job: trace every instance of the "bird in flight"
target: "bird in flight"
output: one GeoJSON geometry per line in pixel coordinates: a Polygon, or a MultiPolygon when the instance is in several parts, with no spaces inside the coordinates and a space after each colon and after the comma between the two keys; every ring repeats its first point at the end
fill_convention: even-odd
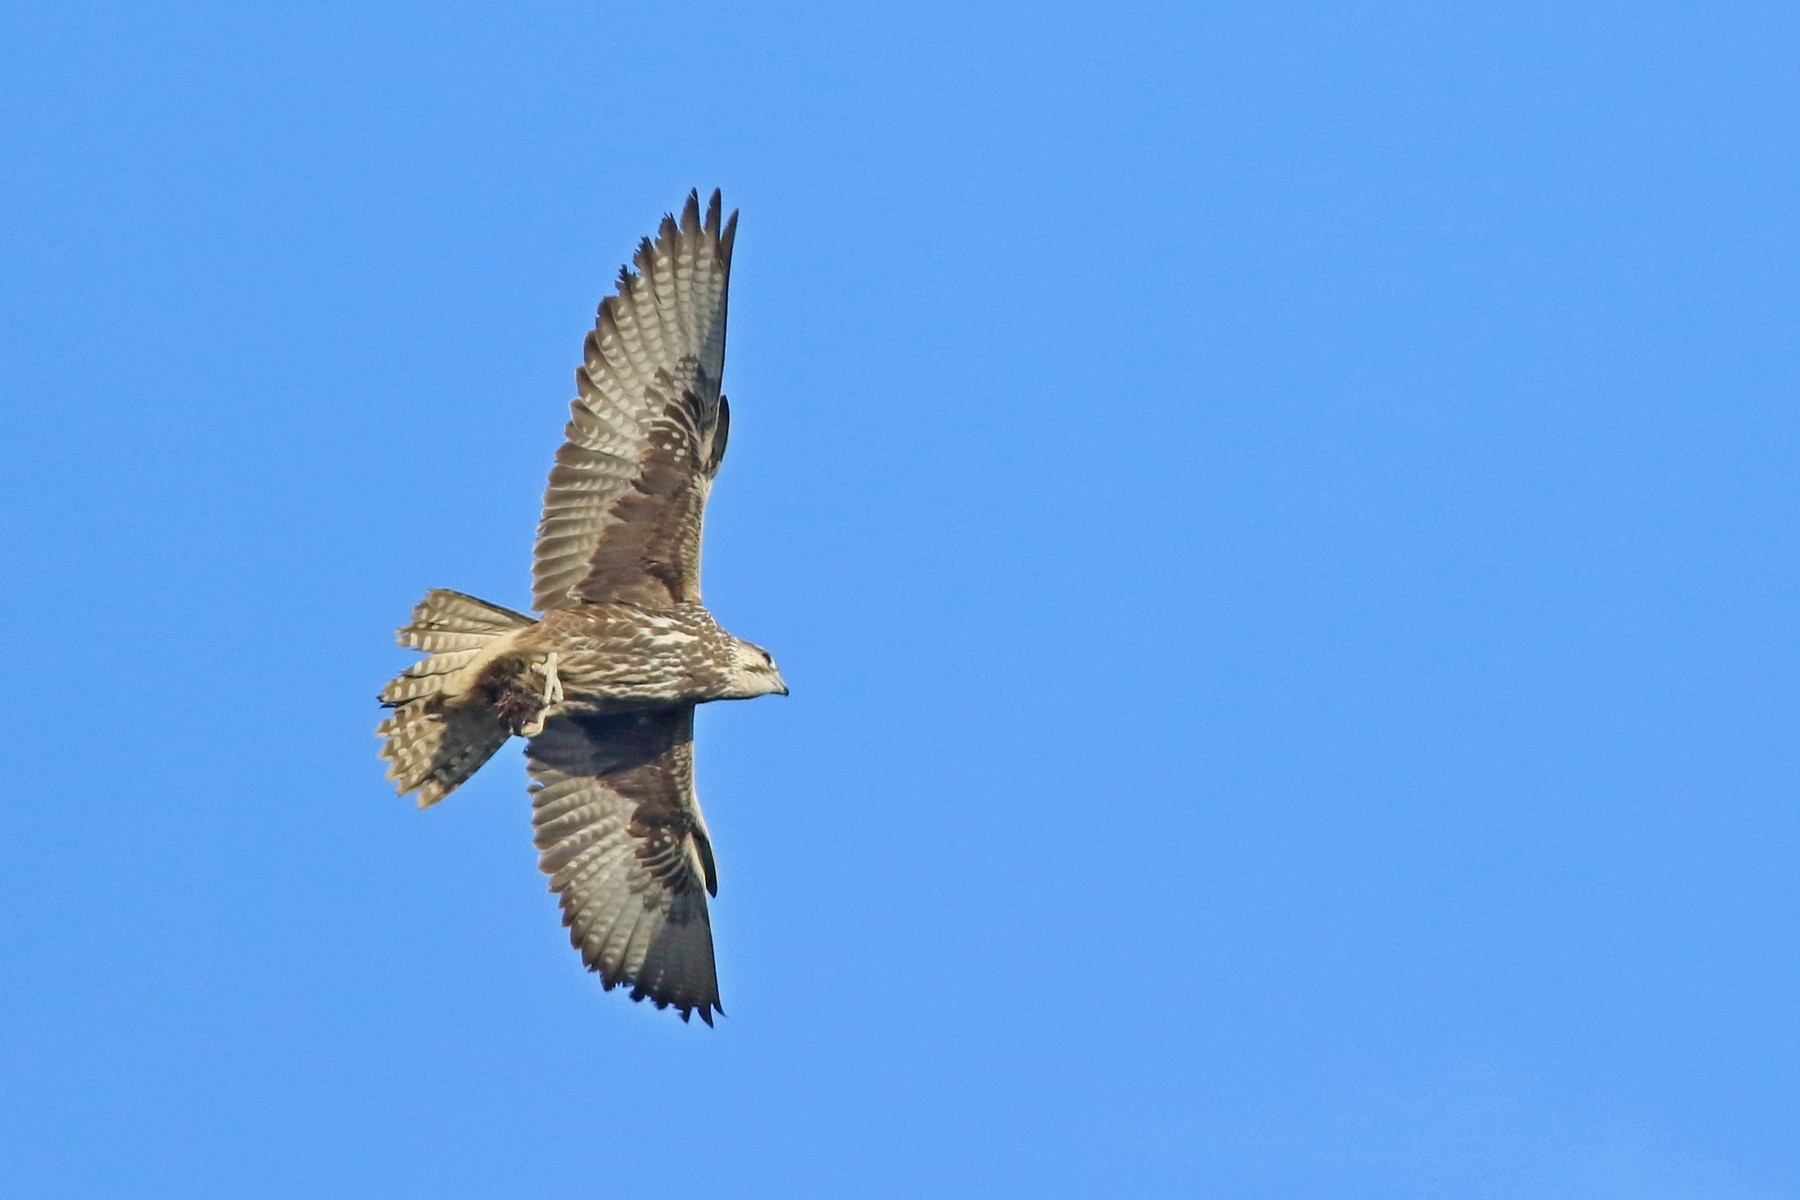
{"type": "Polygon", "coordinates": [[[717,190],[702,217],[697,191],[640,246],[587,336],[569,423],[551,471],[534,552],[533,617],[450,590],[431,589],[398,633],[400,644],[425,652],[379,694],[389,712],[378,728],[390,780],[426,808],[452,792],[513,736],[525,737],[536,845],[575,948],[604,985],[710,1023],[720,1008],[708,907],[718,888],[713,847],[694,791],[692,737],[695,705],[789,691],[768,651],[724,632],[701,602],[699,571],[704,506],[728,443],[729,407],[721,390],[729,274],[737,213],[722,222],[717,190]]]}

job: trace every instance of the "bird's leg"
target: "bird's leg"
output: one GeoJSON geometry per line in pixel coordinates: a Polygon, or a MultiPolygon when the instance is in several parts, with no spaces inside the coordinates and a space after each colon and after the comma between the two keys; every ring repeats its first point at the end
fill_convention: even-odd
{"type": "Polygon", "coordinates": [[[564,695],[557,668],[557,653],[551,650],[539,668],[545,679],[541,706],[537,714],[530,723],[520,728],[519,735],[529,738],[537,736],[543,730],[547,713],[550,708],[561,703],[564,695]]]}
{"type": "Polygon", "coordinates": [[[548,653],[541,669],[545,677],[544,702],[546,707],[562,703],[564,696],[563,689],[557,669],[557,653],[553,650],[548,653]]]}

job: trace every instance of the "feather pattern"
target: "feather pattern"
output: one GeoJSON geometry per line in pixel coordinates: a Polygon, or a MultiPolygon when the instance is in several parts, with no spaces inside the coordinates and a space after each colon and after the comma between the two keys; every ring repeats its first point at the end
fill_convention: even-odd
{"type": "Polygon", "coordinates": [[[534,557],[534,606],[545,611],[589,602],[626,602],[654,607],[699,601],[700,536],[706,497],[723,453],[724,399],[720,392],[725,345],[728,280],[737,213],[721,222],[719,193],[714,191],[703,218],[696,193],[690,193],[679,220],[665,216],[654,242],[644,239],[614,294],[601,303],[577,376],[578,395],[549,479],[534,557]]]}
{"type": "Polygon", "coordinates": [[[707,1024],[720,1009],[707,900],[718,889],[711,844],[692,786],[692,705],[600,716],[557,716],[527,746],[528,767],[533,778],[533,820],[541,867],[559,898],[572,943],[606,988],[629,987],[632,998],[677,1008],[685,1020],[696,1011],[707,1024]]]}

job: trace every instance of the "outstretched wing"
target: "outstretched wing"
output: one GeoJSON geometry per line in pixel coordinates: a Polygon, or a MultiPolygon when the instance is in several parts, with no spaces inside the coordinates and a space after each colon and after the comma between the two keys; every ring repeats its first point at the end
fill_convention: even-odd
{"type": "Polygon", "coordinates": [[[528,767],[533,778],[533,818],[541,866],[560,898],[564,922],[586,965],[601,976],[604,987],[630,986],[632,999],[677,1008],[685,1021],[695,1010],[710,1025],[719,1003],[707,900],[717,889],[713,852],[692,785],[692,706],[598,717],[555,716],[527,746],[528,767]]]}
{"type": "Polygon", "coordinates": [[[720,224],[720,194],[715,190],[702,220],[696,193],[690,193],[679,221],[665,216],[655,241],[642,241],[631,269],[622,269],[617,294],[602,302],[577,375],[578,394],[549,482],[534,557],[534,606],[545,611],[586,602],[622,601],[654,606],[699,599],[700,538],[705,499],[724,452],[729,421],[720,387],[725,345],[728,278],[737,214],[720,224]]]}

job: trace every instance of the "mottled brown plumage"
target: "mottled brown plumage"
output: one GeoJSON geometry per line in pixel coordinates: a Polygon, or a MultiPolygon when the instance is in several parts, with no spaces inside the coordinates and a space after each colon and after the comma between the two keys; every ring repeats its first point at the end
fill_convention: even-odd
{"type": "Polygon", "coordinates": [[[717,191],[702,218],[696,193],[642,245],[589,333],[566,434],[551,473],[534,558],[534,602],[539,620],[442,588],[429,592],[399,635],[402,644],[427,652],[380,693],[391,712],[379,728],[391,780],[426,807],[450,793],[512,736],[526,736],[537,847],[576,948],[606,986],[707,1021],[719,1007],[707,899],[718,891],[713,849],[693,790],[692,719],[696,703],[787,692],[768,652],[725,633],[701,604],[699,574],[704,507],[728,440],[729,408],[721,392],[729,270],[737,214],[722,222],[717,191]]]}

